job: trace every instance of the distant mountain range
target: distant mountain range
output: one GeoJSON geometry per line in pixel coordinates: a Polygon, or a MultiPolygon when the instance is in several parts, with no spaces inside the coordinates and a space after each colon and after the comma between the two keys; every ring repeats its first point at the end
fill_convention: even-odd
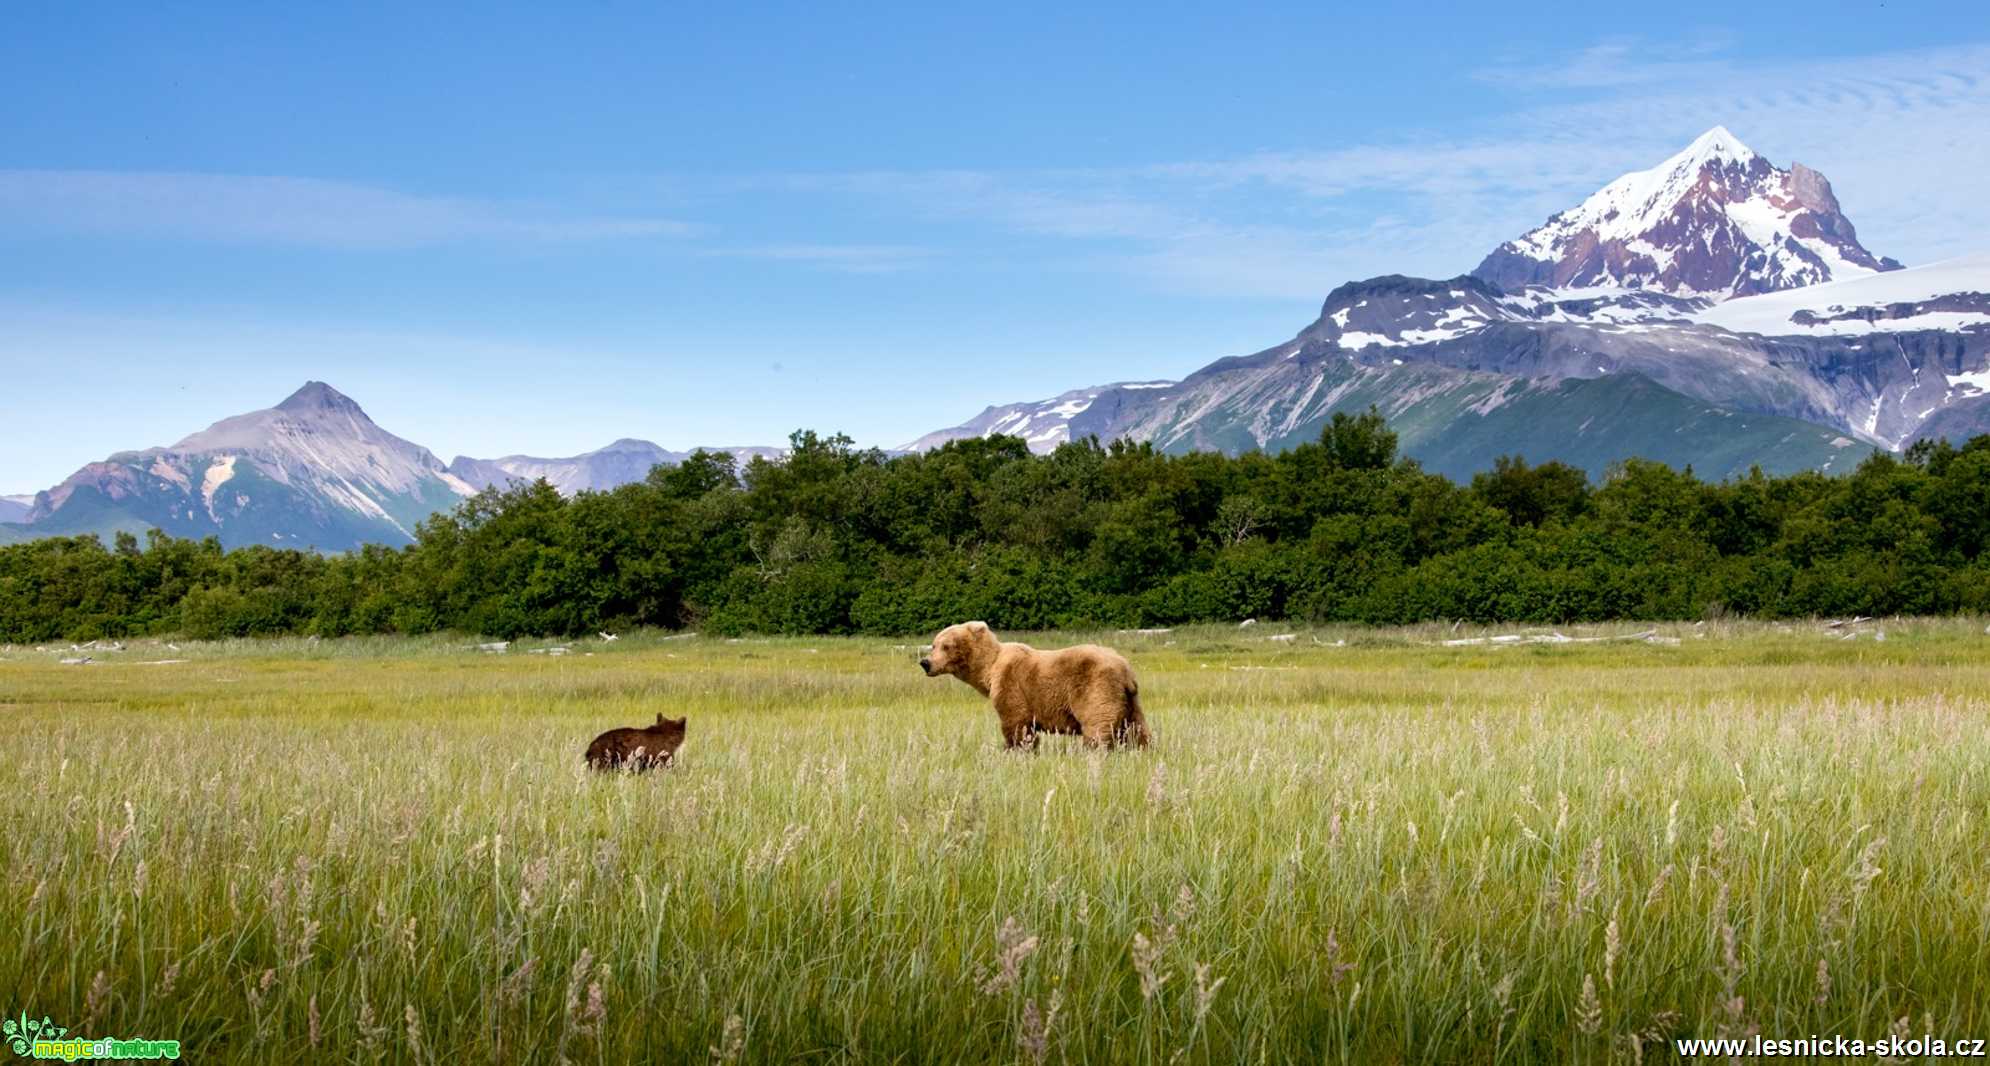
{"type": "MultiPolygon", "coordinates": [[[[459,456],[449,465],[449,472],[478,489],[543,478],[567,496],[585,490],[603,490],[642,479],[657,465],[675,465],[692,453],[669,451],[649,441],[623,438],[601,449],[566,458],[545,458],[517,455],[488,460],[459,456]]],[[[742,465],[754,457],[778,458],[786,453],[782,448],[747,446],[702,449],[732,454],[742,465]]]]}
{"type": "MultiPolygon", "coordinates": [[[[485,488],[545,478],[563,493],[606,488],[643,478],[657,462],[674,463],[691,453],[670,452],[646,441],[621,440],[597,451],[561,460],[514,456],[490,461],[461,457],[445,468],[430,451],[383,430],[353,400],[323,382],[312,381],[274,407],[228,418],[169,447],[118,453],[82,468],[59,485],[32,497],[7,497],[14,507],[0,526],[0,543],[45,536],[95,534],[108,541],[118,532],[142,533],[152,527],[180,537],[217,536],[228,548],[256,544],[348,551],[369,543],[410,544],[418,522],[485,488]]],[[[782,455],[780,448],[723,449],[744,458],[782,455]]]]}
{"type": "Polygon", "coordinates": [[[1404,452],[1439,472],[1465,479],[1503,453],[1562,460],[1601,476],[1613,462],[1636,454],[1716,478],[1761,469],[1844,471],[1876,449],[1898,449],[1922,437],[1965,438],[1990,429],[1990,254],[1909,269],[1863,248],[1824,176],[1798,163],[1781,170],[1717,126],[1661,165],[1617,179],[1575,208],[1493,251],[1472,274],[1440,281],[1389,275],[1344,285],[1329,294],[1318,318],[1285,344],[1209,364],[1178,382],[1081,388],[1047,401],[992,407],[972,421],[922,436],[912,447],[1005,430],[1017,421],[1038,451],[1086,435],[1151,441],[1166,451],[1280,449],[1314,438],[1334,413],[1379,408],[1399,435],[1404,452]]]}
{"type": "MultiPolygon", "coordinates": [[[[1040,453],[1088,435],[1149,441],[1166,451],[1282,449],[1313,439],[1334,413],[1380,409],[1410,457],[1461,481],[1503,454],[1569,462],[1598,475],[1624,457],[1648,457],[1716,478],[1748,471],[1847,470],[1876,450],[1901,448],[1922,437],[1965,438],[1990,431],[1990,254],[1908,269],[1863,247],[1824,176],[1799,164],[1780,170],[1718,126],[1657,167],[1618,178],[1575,208],[1491,252],[1473,273],[1439,281],[1392,275],[1344,284],[1327,295],[1319,316],[1288,341],[1249,355],[1220,359],[1179,380],[1126,381],[1072,390],[1046,400],[991,406],[967,422],[922,436],[904,448],[920,452],[954,439],[1008,433],[1040,453]]],[[[374,424],[353,400],[313,381],[275,407],[223,420],[168,447],[113,454],[33,497],[0,497],[0,543],[37,536],[161,529],[173,535],[344,551],[368,543],[405,544],[420,520],[485,487],[543,478],[563,493],[610,489],[689,455],[630,438],[575,457],[457,458],[450,463],[374,424]]],[[[778,460],[779,447],[708,449],[778,460]]]]}
{"type": "Polygon", "coordinates": [[[1021,437],[1034,451],[1047,452],[1071,440],[1071,420],[1093,409],[1104,396],[1110,407],[1121,394],[1174,387],[1175,382],[1162,380],[1149,382],[1125,382],[1071,391],[1044,401],[1007,404],[985,408],[982,413],[962,425],[928,434],[904,446],[902,451],[922,452],[956,439],[997,435],[1021,437]]]}

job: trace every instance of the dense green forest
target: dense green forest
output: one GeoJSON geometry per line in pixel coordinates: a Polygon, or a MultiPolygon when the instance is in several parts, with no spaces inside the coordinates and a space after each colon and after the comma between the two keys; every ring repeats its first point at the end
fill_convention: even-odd
{"type": "Polygon", "coordinates": [[[1595,487],[1576,468],[1504,458],[1463,487],[1396,456],[1395,438],[1376,414],[1336,417],[1316,442],[1275,455],[1163,454],[1143,444],[1076,442],[1036,457],[1016,438],[971,439],[911,457],[854,449],[847,437],[795,433],[788,461],[735,466],[731,456],[702,454],[615,490],[563,498],[544,483],[481,494],[421,525],[415,545],[337,556],[259,547],[224,552],[214,540],[52,538],[0,548],[0,640],[23,642],[177,632],[196,637],[454,631],[502,636],[579,634],[641,624],[718,632],[919,634],[970,617],[1007,629],[1168,624],[1250,618],[1399,623],[1437,619],[1530,622],[1696,618],[1713,611],[1775,617],[1990,610],[1990,436],[1874,457],[1848,475],[1753,476],[1713,485],[1655,463],[1628,461],[1595,487]]]}

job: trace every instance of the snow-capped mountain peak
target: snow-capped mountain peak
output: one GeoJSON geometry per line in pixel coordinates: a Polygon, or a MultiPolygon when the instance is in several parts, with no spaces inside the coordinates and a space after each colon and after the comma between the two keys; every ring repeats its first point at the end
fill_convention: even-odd
{"type": "Polygon", "coordinates": [[[1675,155],[1647,170],[1629,173],[1608,184],[1573,211],[1562,214],[1563,227],[1543,227],[1515,242],[1535,251],[1547,252],[1551,246],[1552,229],[1591,225],[1603,239],[1632,239],[1657,227],[1701,185],[1720,186],[1723,192],[1744,191],[1751,173],[1775,169],[1722,126],[1713,127],[1675,155]]]}
{"type": "Polygon", "coordinates": [[[1721,126],[1714,126],[1658,166],[1620,176],[1574,208],[1495,250],[1473,273],[1509,291],[1531,285],[1648,288],[1678,295],[1720,299],[1793,288],[1899,268],[1899,263],[1874,256],[1862,246],[1823,174],[1797,163],[1781,170],[1721,126]]]}
{"type": "Polygon", "coordinates": [[[1715,125],[1695,139],[1680,153],[1666,162],[1675,163],[1683,159],[1698,161],[1714,158],[1721,158],[1746,163],[1758,157],[1754,150],[1745,145],[1723,125],[1715,125]]]}

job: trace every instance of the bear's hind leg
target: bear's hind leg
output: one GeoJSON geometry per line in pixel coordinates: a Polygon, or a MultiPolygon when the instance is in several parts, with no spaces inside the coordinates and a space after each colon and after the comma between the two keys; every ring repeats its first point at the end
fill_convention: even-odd
{"type": "Polygon", "coordinates": [[[1120,743],[1142,748],[1148,747],[1151,735],[1138,700],[1137,690],[1129,689],[1123,718],[1119,724],[1116,738],[1120,743]]]}
{"type": "Polygon", "coordinates": [[[1072,711],[1080,726],[1086,746],[1090,748],[1117,748],[1122,741],[1121,732],[1125,708],[1118,690],[1107,691],[1096,685],[1090,687],[1073,702],[1072,711]]]}

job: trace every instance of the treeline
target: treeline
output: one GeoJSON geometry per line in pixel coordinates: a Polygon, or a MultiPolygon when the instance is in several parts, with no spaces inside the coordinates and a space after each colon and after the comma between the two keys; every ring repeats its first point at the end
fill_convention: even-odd
{"type": "Polygon", "coordinates": [[[1719,484],[1634,459],[1594,486],[1578,468],[1503,458],[1463,487],[1397,457],[1395,437],[1376,414],[1335,417],[1318,441],[1278,455],[1162,454],[1143,444],[1076,442],[1036,457],[1015,437],[960,441],[923,455],[889,458],[836,437],[797,432],[785,463],[701,453],[615,490],[563,498],[544,483],[481,494],[421,525],[414,546],[334,556],[256,546],[225,552],[215,540],[52,538],[0,548],[0,640],[26,642],[178,632],[197,637],[459,631],[500,636],[569,635],[645,624],[719,632],[923,634],[949,622],[980,617],[1003,629],[1154,625],[1261,618],[1388,623],[1441,619],[1551,623],[1615,619],[1684,619],[1722,611],[1768,617],[1990,611],[1990,436],[1874,456],[1848,475],[1751,476],[1719,484]]]}

